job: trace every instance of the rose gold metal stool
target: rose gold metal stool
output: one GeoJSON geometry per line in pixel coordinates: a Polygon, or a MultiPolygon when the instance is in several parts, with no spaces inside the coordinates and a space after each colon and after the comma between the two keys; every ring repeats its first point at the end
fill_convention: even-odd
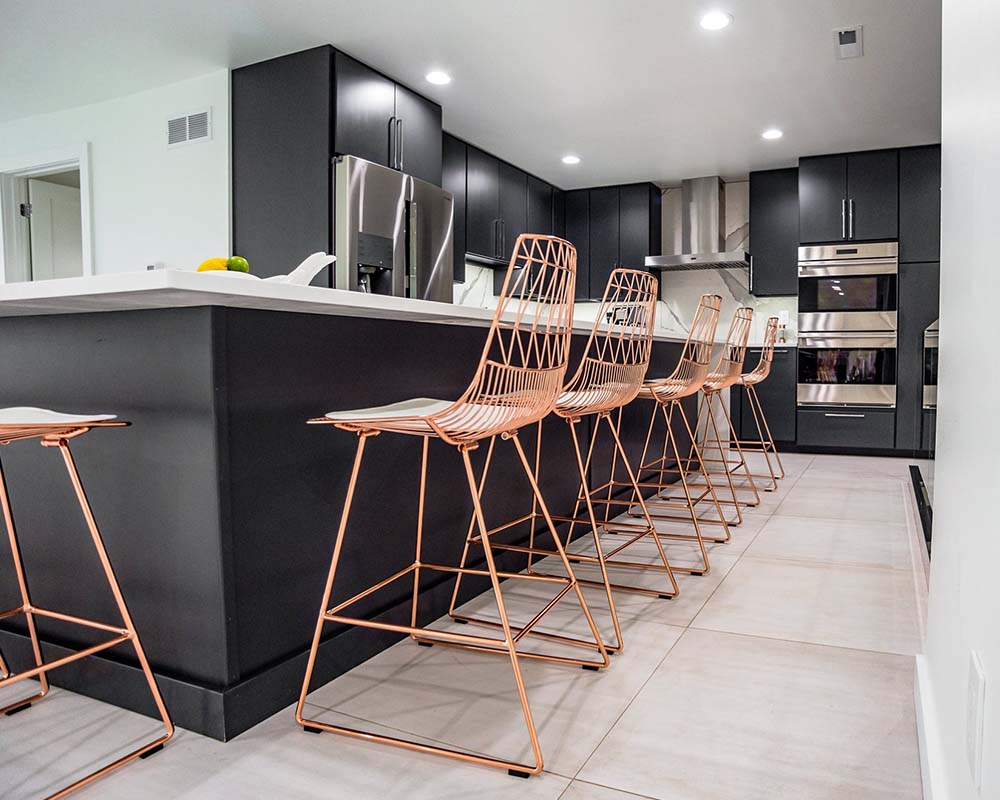
{"type": "Polygon", "coordinates": [[[552,236],[519,235],[479,366],[467,391],[456,401],[421,398],[376,408],[331,413],[310,423],[332,425],[358,435],[357,449],[296,714],[296,720],[309,732],[327,731],[507,770],[521,777],[539,773],[544,765],[518,659],[527,657],[596,668],[608,666],[609,657],[563,548],[555,534],[554,525],[518,436],[519,428],[537,423],[554,408],[560,395],[567,366],[575,291],[576,251],[570,243],[552,236]],[[336,726],[305,718],[303,713],[324,625],[331,622],[403,633],[418,641],[504,654],[509,657],[535,761],[532,765],[336,726]],[[423,438],[414,563],[333,607],[329,606],[366,442],[384,431],[423,438]],[[481,502],[484,481],[475,475],[469,453],[483,440],[491,441],[484,478],[496,436],[512,442],[566,570],[567,578],[498,571],[481,502]],[[456,447],[462,459],[488,569],[446,566],[422,561],[421,552],[428,446],[432,436],[456,447]],[[497,605],[503,639],[417,627],[417,601],[422,571],[489,576],[497,605]],[[548,611],[571,592],[576,595],[594,640],[586,645],[598,655],[596,660],[518,651],[518,643],[548,611]],[[398,625],[346,615],[348,607],[397,580],[412,577],[413,595],[410,625],[398,625]],[[547,582],[559,590],[537,616],[519,628],[509,620],[499,582],[513,579],[547,582]]]}
{"type": "MultiPolygon", "coordinates": [[[[774,491],[777,487],[777,481],[786,476],[755,387],[769,377],[772,364],[779,322],[778,317],[771,317],[767,320],[763,346],[758,364],[752,371],[743,373],[738,384],[744,388],[746,400],[750,408],[758,435],[757,439],[741,439],[738,443],[745,453],[763,453],[769,474],[752,474],[753,478],[768,481],[767,485],[763,487],[765,491],[774,491]]],[[[727,461],[727,469],[735,462],[727,461]]]]}
{"type": "MultiPolygon", "coordinates": [[[[730,537],[727,520],[711,483],[693,430],[682,404],[683,399],[697,395],[702,389],[708,373],[722,299],[717,295],[702,295],[677,366],[673,374],[666,378],[647,380],[639,394],[640,398],[653,400],[654,404],[641,461],[640,473],[653,473],[655,480],[638,482],[641,489],[655,489],[654,494],[645,500],[646,512],[651,518],[691,523],[694,533],[658,531],[657,538],[684,540],[697,543],[701,561],[700,566],[688,567],[672,564],[673,571],[699,575],[708,573],[711,569],[705,542],[727,542],[730,537]],[[686,460],[681,455],[673,429],[675,414],[683,424],[691,441],[691,450],[686,460]],[[653,433],[658,416],[662,416],[666,427],[659,457],[652,457],[653,433]],[[718,519],[704,518],[698,512],[698,505],[704,501],[710,501],[717,511],[718,519]],[[701,527],[705,523],[721,525],[723,533],[722,537],[708,537],[703,534],[701,527]],[[693,473],[702,475],[707,480],[700,493],[692,492],[695,485],[688,477],[693,473]],[[666,480],[669,474],[677,474],[681,495],[674,494],[677,487],[666,480]],[[683,516],[676,513],[680,509],[688,513],[683,516]]],[[[631,516],[642,516],[632,509],[631,516]]],[[[640,492],[634,494],[637,503],[640,492]]]]}
{"type": "Polygon", "coordinates": [[[137,758],[144,758],[160,750],[173,734],[174,729],[132,621],[70,451],[69,440],[82,435],[94,428],[119,427],[129,424],[115,420],[113,415],[74,416],[36,408],[0,408],[0,444],[5,445],[15,441],[37,439],[43,447],[58,448],[62,457],[108,584],[122,619],[121,625],[86,619],[35,606],[31,600],[23,561],[20,551],[5,479],[0,468],[0,503],[7,531],[21,602],[17,607],[0,612],[0,619],[24,615],[33,653],[34,667],[15,673],[0,657],[0,688],[30,678],[38,678],[39,692],[1,708],[0,713],[11,715],[27,709],[46,695],[49,689],[47,672],[121,644],[130,643],[133,647],[165,729],[162,735],[50,796],[50,800],[63,797],[137,758]],[[57,659],[45,663],[36,627],[36,618],[59,620],[111,634],[110,639],[57,659]]]}
{"type": "MultiPolygon", "coordinates": [[[[620,439],[620,412],[640,391],[649,363],[658,286],[655,276],[643,271],[617,269],[612,272],[579,368],[563,389],[553,411],[569,425],[576,466],[580,477],[580,489],[572,516],[552,515],[554,521],[570,524],[563,547],[569,546],[576,525],[590,526],[596,555],[567,552],[568,561],[599,566],[601,581],[577,579],[583,584],[600,587],[605,590],[617,642],[606,646],[609,652],[619,652],[624,645],[612,589],[668,598],[676,596],[678,588],[668,560],[648,515],[633,471],[620,439]],[[612,435],[611,480],[591,489],[588,477],[602,420],[612,435]],[[613,496],[615,469],[620,460],[628,479],[626,485],[639,496],[639,504],[645,515],[644,524],[611,519],[610,511],[616,505],[630,507],[636,504],[631,495],[623,498],[613,496]],[[665,588],[653,589],[609,582],[608,566],[658,570],[664,573],[665,588]],[[657,546],[660,562],[651,564],[612,558],[650,536],[657,546]],[[584,416],[596,417],[585,460],[576,428],[584,416]],[[626,538],[606,554],[600,537],[601,531],[626,538]],[[603,507],[603,515],[595,511],[595,504],[603,507]],[[581,516],[581,505],[586,506],[586,516],[581,516]]],[[[490,530],[491,536],[527,522],[530,527],[529,544],[521,545],[492,542],[492,548],[528,554],[528,574],[547,574],[533,568],[534,557],[557,557],[559,551],[536,546],[536,522],[542,518],[536,499],[530,513],[490,530]]],[[[449,614],[459,622],[482,622],[478,618],[461,615],[455,611],[459,586],[457,581],[449,614]]],[[[539,425],[536,442],[535,481],[539,476],[542,431],[539,425]]],[[[481,537],[473,535],[471,526],[467,545],[481,543],[481,537]]],[[[552,637],[565,642],[565,637],[552,637]]]]}
{"type": "MultiPolygon", "coordinates": [[[[742,524],[741,507],[751,507],[759,505],[760,499],[753,477],[750,472],[741,444],[732,434],[733,426],[726,402],[720,393],[740,383],[742,376],[753,313],[752,308],[742,307],[734,311],[726,343],[712,371],[708,376],[703,386],[698,419],[699,424],[704,418],[704,433],[701,439],[703,452],[714,450],[719,453],[719,458],[704,458],[704,462],[721,464],[724,468],[717,470],[708,469],[705,477],[707,486],[712,484],[711,476],[724,476],[729,489],[730,498],[719,499],[720,503],[733,506],[736,511],[736,524],[742,524]],[[721,410],[729,431],[725,442],[722,438],[714,408],[717,404],[721,410]],[[740,469],[747,482],[747,487],[737,487],[732,478],[740,469]],[[726,443],[731,443],[735,449],[737,458],[731,461],[726,443]],[[739,492],[750,490],[754,499],[741,499],[739,492]]],[[[694,456],[694,443],[689,458],[694,456]]],[[[699,425],[694,431],[699,434],[699,425]]]]}

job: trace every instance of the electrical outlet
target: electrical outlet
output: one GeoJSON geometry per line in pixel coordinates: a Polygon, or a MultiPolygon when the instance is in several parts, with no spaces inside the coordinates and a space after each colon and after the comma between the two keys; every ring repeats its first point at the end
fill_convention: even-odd
{"type": "Polygon", "coordinates": [[[978,791],[982,784],[982,756],[986,686],[986,675],[977,653],[973,650],[970,654],[967,695],[967,756],[974,784],[978,791]]]}

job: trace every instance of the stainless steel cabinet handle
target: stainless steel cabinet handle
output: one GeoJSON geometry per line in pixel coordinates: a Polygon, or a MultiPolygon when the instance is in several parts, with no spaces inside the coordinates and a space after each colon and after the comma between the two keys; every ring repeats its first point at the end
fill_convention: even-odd
{"type": "Polygon", "coordinates": [[[751,294],[753,294],[753,255],[751,254],[749,262],[749,270],[748,289],[751,294]]]}
{"type": "Polygon", "coordinates": [[[825,413],[824,416],[826,417],[849,418],[864,418],[866,414],[838,413],[825,413]]]}
{"type": "Polygon", "coordinates": [[[500,221],[501,239],[500,256],[503,257],[505,256],[507,251],[506,240],[506,222],[503,218],[500,221]]]}
{"type": "Polygon", "coordinates": [[[845,197],[842,200],[841,217],[842,215],[842,239],[847,239],[847,234],[846,211],[847,201],[845,197]]]}
{"type": "Polygon", "coordinates": [[[852,239],[854,238],[854,212],[855,204],[853,198],[849,202],[849,238],[852,239]]]}
{"type": "Polygon", "coordinates": [[[388,166],[391,168],[395,168],[396,164],[396,117],[392,116],[389,120],[388,127],[389,143],[388,166]]]}
{"type": "Polygon", "coordinates": [[[403,170],[404,166],[404,128],[403,119],[397,119],[398,142],[397,153],[398,169],[403,170]]]}
{"type": "Polygon", "coordinates": [[[494,249],[493,253],[494,257],[499,257],[500,247],[500,219],[494,219],[494,249]]]}

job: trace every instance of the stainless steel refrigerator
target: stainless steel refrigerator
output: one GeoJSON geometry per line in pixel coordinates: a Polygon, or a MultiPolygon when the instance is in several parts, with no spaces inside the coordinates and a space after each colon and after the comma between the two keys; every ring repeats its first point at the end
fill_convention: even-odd
{"type": "Polygon", "coordinates": [[[444,302],[453,302],[453,196],[435,185],[353,156],[341,156],[335,162],[334,218],[336,247],[335,288],[444,302]]]}

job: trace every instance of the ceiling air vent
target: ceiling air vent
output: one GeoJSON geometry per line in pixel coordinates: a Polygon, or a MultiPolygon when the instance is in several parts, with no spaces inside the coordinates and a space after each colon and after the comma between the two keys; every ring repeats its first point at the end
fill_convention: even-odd
{"type": "Polygon", "coordinates": [[[863,54],[863,26],[858,25],[853,27],[834,29],[834,36],[836,47],[837,59],[847,59],[861,57],[863,54]]]}
{"type": "Polygon", "coordinates": [[[167,120],[167,147],[174,147],[193,142],[211,140],[211,119],[210,109],[167,120]]]}

